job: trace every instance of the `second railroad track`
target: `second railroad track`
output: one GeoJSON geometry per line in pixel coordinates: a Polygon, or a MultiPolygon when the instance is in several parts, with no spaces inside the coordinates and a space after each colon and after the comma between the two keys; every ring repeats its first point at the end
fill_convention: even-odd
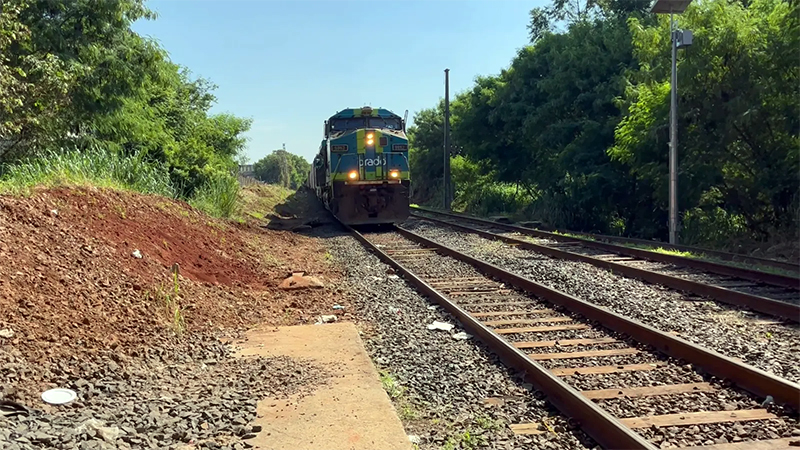
{"type": "Polygon", "coordinates": [[[585,262],[623,275],[712,299],[722,303],[733,305],[800,323],[800,279],[791,276],[764,272],[732,266],[583,239],[562,236],[512,225],[424,210],[424,213],[411,213],[414,218],[505,242],[512,245],[556,258],[585,262]]]}

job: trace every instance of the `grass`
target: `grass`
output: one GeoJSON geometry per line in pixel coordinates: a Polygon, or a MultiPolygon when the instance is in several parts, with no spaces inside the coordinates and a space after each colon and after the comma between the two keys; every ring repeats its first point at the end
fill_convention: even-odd
{"type": "Polygon", "coordinates": [[[262,221],[267,220],[267,215],[274,210],[276,206],[284,202],[294,191],[277,185],[259,184],[255,184],[246,187],[241,190],[241,203],[242,219],[252,218],[262,221]]]}
{"type": "MultiPolygon", "coordinates": [[[[143,152],[127,155],[94,147],[86,150],[54,151],[43,151],[13,164],[0,167],[0,194],[21,195],[29,195],[36,186],[54,187],[59,186],[91,186],[159,195],[173,199],[180,198],[180,192],[173,183],[170,177],[169,167],[165,164],[149,160],[143,152]]],[[[211,178],[195,192],[191,198],[185,199],[193,206],[212,216],[222,218],[231,218],[237,211],[239,203],[239,184],[235,177],[222,174],[211,178]]],[[[124,210],[117,210],[121,217],[125,218],[126,214],[124,210]]]]}
{"type": "Polygon", "coordinates": [[[485,447],[487,441],[485,436],[473,434],[468,430],[450,437],[449,436],[441,450],[454,450],[458,449],[469,450],[474,450],[481,447],[485,447]]]}
{"type": "MultiPolygon", "coordinates": [[[[180,287],[177,272],[173,272],[172,289],[166,289],[163,284],[158,287],[154,294],[155,299],[163,304],[164,315],[169,325],[169,327],[176,335],[180,336],[187,330],[182,308],[180,307],[179,300],[180,287]]],[[[143,296],[148,299],[151,293],[147,290],[143,296]]]]}
{"type": "Polygon", "coordinates": [[[237,179],[231,176],[220,176],[212,178],[197,190],[191,199],[189,199],[189,204],[198,209],[199,209],[212,216],[220,218],[231,218],[238,211],[239,203],[239,194],[240,188],[237,179]]]}
{"type": "Polygon", "coordinates": [[[379,374],[383,388],[387,393],[392,401],[396,404],[399,418],[405,422],[413,421],[419,418],[419,413],[416,407],[409,402],[405,396],[406,389],[400,385],[387,371],[383,370],[379,374]]]}
{"type": "Polygon", "coordinates": [[[415,408],[411,404],[406,402],[401,405],[399,416],[400,416],[401,420],[406,421],[416,420],[419,416],[419,414],[415,408]]]}
{"type": "Polygon", "coordinates": [[[650,251],[663,254],[710,262],[740,268],[760,271],[777,275],[790,276],[797,277],[797,273],[779,268],[760,264],[737,262],[739,261],[732,261],[707,255],[704,253],[699,253],[688,251],[683,251],[659,247],[650,246],[642,244],[624,243],[619,243],[616,245],[637,249],[650,251]]]}
{"type": "Polygon", "coordinates": [[[398,384],[394,379],[389,373],[385,371],[380,371],[380,378],[382,385],[384,389],[390,397],[390,398],[394,400],[400,398],[404,393],[404,388],[398,384]]]}
{"type": "Polygon", "coordinates": [[[496,420],[487,415],[476,417],[475,421],[478,426],[482,429],[487,431],[491,431],[498,430],[503,427],[504,423],[502,420],[496,420]]]}
{"type": "Polygon", "coordinates": [[[127,156],[94,148],[88,150],[63,152],[45,151],[13,165],[3,166],[2,171],[3,175],[0,179],[0,193],[19,194],[27,195],[35,186],[88,185],[140,192],[146,194],[156,194],[175,199],[177,193],[170,179],[168,168],[164,165],[147,161],[143,154],[127,156]]]}

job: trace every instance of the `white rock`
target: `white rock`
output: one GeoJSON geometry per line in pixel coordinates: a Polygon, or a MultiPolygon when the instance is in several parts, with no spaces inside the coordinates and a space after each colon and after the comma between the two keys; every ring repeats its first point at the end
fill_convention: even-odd
{"type": "Polygon", "coordinates": [[[442,322],[436,321],[435,321],[427,326],[428,330],[432,330],[451,331],[454,327],[454,325],[442,322]]]}
{"type": "Polygon", "coordinates": [[[317,325],[327,323],[336,322],[337,320],[337,316],[333,315],[321,315],[320,317],[319,315],[317,322],[314,323],[317,325]]]}
{"type": "Polygon", "coordinates": [[[138,249],[136,249],[132,252],[132,256],[138,259],[140,259],[143,257],[141,253],[138,249]]]}
{"type": "Polygon", "coordinates": [[[452,338],[458,340],[465,340],[469,339],[473,336],[463,331],[452,335],[452,338]]]}
{"type": "Polygon", "coordinates": [[[0,332],[0,337],[5,338],[11,338],[14,336],[14,332],[12,329],[8,328],[4,329],[1,329],[0,332]]]}

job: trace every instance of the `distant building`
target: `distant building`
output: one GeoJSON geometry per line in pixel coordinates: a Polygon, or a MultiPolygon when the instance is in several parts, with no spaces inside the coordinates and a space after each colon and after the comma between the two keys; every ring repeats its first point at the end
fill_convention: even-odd
{"type": "Polygon", "coordinates": [[[247,165],[239,165],[239,174],[242,176],[246,177],[250,177],[254,176],[254,166],[253,164],[249,164],[247,165]]]}

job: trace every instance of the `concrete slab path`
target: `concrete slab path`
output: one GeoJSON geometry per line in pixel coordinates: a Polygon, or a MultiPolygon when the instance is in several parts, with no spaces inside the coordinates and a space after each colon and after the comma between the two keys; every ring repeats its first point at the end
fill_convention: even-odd
{"type": "Polygon", "coordinates": [[[250,331],[244,343],[239,344],[238,356],[285,356],[311,359],[317,362],[333,375],[326,386],[322,386],[310,396],[285,400],[267,399],[260,401],[257,408],[258,417],[252,424],[264,427],[257,437],[247,441],[258,449],[281,450],[321,449],[330,450],[410,450],[412,446],[387,394],[383,390],[378,373],[368,356],[354,323],[335,323],[334,324],[281,327],[250,331]]]}

